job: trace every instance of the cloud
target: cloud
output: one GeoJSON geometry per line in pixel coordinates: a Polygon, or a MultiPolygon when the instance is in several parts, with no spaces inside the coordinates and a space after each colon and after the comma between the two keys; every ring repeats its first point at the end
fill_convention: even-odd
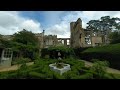
{"type": "Polygon", "coordinates": [[[0,11],[0,34],[5,35],[10,35],[15,33],[15,32],[23,30],[23,28],[30,31],[35,32],[41,32],[42,28],[41,30],[40,22],[37,22],[33,20],[22,17],[19,15],[19,12],[13,11],[0,11]]]}
{"type": "Polygon", "coordinates": [[[69,38],[70,36],[70,22],[75,21],[76,21],[79,16],[76,17],[76,14],[75,16],[76,12],[72,13],[74,12],[69,12],[67,11],[65,16],[59,18],[59,20],[62,20],[60,22],[46,29],[46,34],[57,34],[58,38],[69,38]]]}
{"type": "MultiPolygon", "coordinates": [[[[41,11],[38,13],[44,13],[42,14],[43,18],[44,21],[35,21],[35,19],[29,18],[23,17],[25,16],[20,16],[20,12],[14,11],[0,11],[0,34],[4,34],[5,35],[9,34],[13,34],[18,31],[22,30],[23,28],[27,30],[31,31],[35,33],[41,33],[43,29],[42,28],[41,23],[44,24],[41,22],[46,22],[44,26],[46,27],[44,27],[45,31],[45,34],[50,34],[59,36],[57,37],[60,38],[66,38],[70,37],[70,22],[74,22],[75,21],[79,18],[81,18],[82,22],[82,26],[84,29],[87,25],[86,23],[91,20],[101,19],[100,18],[100,17],[110,15],[108,16],[115,17],[119,17],[120,19],[120,12],[118,11],[41,11]]],[[[32,12],[27,12],[30,13],[32,12]]]]}
{"type": "Polygon", "coordinates": [[[41,26],[39,22],[36,22],[30,19],[31,20],[27,20],[20,24],[19,28],[22,29],[23,29],[23,28],[33,32],[34,33],[40,33],[42,31],[41,26]]]}
{"type": "Polygon", "coordinates": [[[79,18],[81,18],[82,22],[82,27],[85,28],[86,28],[87,24],[86,23],[91,20],[101,19],[99,18],[103,16],[104,16],[119,17],[120,19],[120,12],[118,11],[70,11],[72,12],[68,11],[65,13],[67,14],[62,17],[59,17],[59,20],[62,20],[60,22],[46,29],[46,34],[57,34],[59,38],[60,37],[61,38],[62,37],[66,38],[70,37],[70,22],[74,22],[75,21],[79,18]]]}
{"type": "Polygon", "coordinates": [[[69,32],[66,32],[69,30],[69,26],[62,22],[59,24],[55,24],[55,25],[51,27],[46,29],[46,34],[49,35],[47,34],[57,35],[58,38],[65,38],[69,37],[70,33],[69,35],[69,32]]]}

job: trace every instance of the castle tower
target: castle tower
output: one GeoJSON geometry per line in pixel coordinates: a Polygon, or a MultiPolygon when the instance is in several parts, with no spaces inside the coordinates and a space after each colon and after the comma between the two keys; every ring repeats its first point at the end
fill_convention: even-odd
{"type": "Polygon", "coordinates": [[[78,20],[75,22],[71,22],[70,25],[70,30],[71,34],[70,38],[71,36],[70,42],[70,46],[74,48],[76,48],[83,47],[85,43],[85,39],[84,30],[82,28],[82,21],[79,17],[78,20]]]}

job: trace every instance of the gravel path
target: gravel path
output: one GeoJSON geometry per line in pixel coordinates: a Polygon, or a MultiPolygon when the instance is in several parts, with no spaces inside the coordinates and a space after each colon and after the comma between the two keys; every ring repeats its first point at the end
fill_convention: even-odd
{"type": "MultiPolygon", "coordinates": [[[[107,72],[109,73],[113,73],[120,74],[120,70],[115,69],[107,67],[107,72]]],[[[88,67],[92,66],[92,63],[84,60],[80,60],[85,62],[85,66],[88,67]]]]}
{"type": "MultiPolygon", "coordinates": [[[[13,66],[5,68],[0,68],[0,72],[13,70],[17,70],[18,69],[18,65],[13,65],[13,66]]],[[[28,65],[28,66],[33,64],[33,62],[30,62],[26,64],[28,65]]]]}

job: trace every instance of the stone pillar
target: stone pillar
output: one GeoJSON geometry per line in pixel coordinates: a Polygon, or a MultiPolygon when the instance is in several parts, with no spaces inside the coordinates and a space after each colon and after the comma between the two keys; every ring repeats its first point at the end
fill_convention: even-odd
{"type": "Polygon", "coordinates": [[[64,45],[67,46],[67,39],[64,39],[64,45]]]}

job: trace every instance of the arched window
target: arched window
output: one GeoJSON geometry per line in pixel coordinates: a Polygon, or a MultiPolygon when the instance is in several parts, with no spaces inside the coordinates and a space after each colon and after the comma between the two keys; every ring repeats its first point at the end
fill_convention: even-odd
{"type": "Polygon", "coordinates": [[[81,32],[79,37],[80,39],[81,37],[81,32]]]}

